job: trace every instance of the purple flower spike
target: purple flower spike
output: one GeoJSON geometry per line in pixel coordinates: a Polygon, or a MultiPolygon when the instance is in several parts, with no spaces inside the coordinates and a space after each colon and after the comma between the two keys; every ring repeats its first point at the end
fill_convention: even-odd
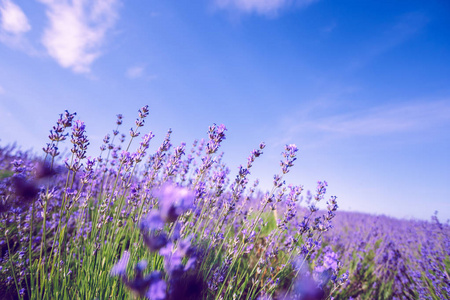
{"type": "Polygon", "coordinates": [[[126,270],[130,256],[130,254],[128,251],[124,251],[124,252],[121,258],[117,264],[113,266],[113,267],[110,272],[111,276],[126,276],[126,270]]]}

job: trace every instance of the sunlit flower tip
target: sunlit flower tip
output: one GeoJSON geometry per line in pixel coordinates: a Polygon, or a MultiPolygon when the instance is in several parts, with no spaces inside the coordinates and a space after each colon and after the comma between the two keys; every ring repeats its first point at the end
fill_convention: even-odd
{"type": "Polygon", "coordinates": [[[298,151],[298,149],[296,145],[294,144],[290,144],[286,146],[286,150],[288,150],[292,152],[294,152],[298,151]]]}
{"type": "Polygon", "coordinates": [[[145,106],[140,109],[139,109],[138,113],[139,111],[139,118],[143,119],[147,117],[149,113],[148,105],[145,106]]]}
{"type": "Polygon", "coordinates": [[[84,122],[80,120],[76,120],[72,128],[73,131],[76,135],[76,133],[80,133],[85,131],[85,126],[84,122]]]}
{"type": "Polygon", "coordinates": [[[140,127],[144,126],[145,120],[143,119],[136,119],[135,123],[137,127],[140,127]]]}
{"type": "Polygon", "coordinates": [[[228,130],[227,129],[225,125],[223,124],[222,124],[218,126],[217,133],[220,135],[224,133],[224,131],[228,130]]]}
{"type": "MultiPolygon", "coordinates": [[[[254,149],[256,150],[252,150],[252,153],[251,158],[252,156],[255,157],[259,157],[262,153],[262,151],[258,150],[254,149]]],[[[249,160],[251,159],[250,157],[249,160]]]]}
{"type": "Polygon", "coordinates": [[[117,125],[121,125],[123,121],[122,122],[123,117],[122,114],[118,114],[117,117],[116,125],[117,123],[117,125]]]}
{"type": "Polygon", "coordinates": [[[108,144],[110,140],[110,135],[109,134],[105,135],[105,136],[103,140],[103,143],[106,144],[108,144]]]}
{"type": "Polygon", "coordinates": [[[151,132],[148,132],[150,133],[144,135],[142,138],[142,140],[141,145],[149,147],[148,146],[148,145],[150,141],[155,135],[151,132]]]}
{"type": "Polygon", "coordinates": [[[121,258],[116,265],[113,266],[110,273],[111,276],[125,276],[126,274],[126,270],[130,256],[130,254],[128,251],[124,251],[121,258]]]}
{"type": "Polygon", "coordinates": [[[59,118],[58,123],[59,124],[66,128],[72,126],[72,121],[75,116],[77,113],[70,114],[66,109],[63,115],[62,113],[60,116],[60,120],[59,118]]]}
{"type": "Polygon", "coordinates": [[[140,133],[136,131],[132,128],[130,130],[130,135],[131,137],[135,137],[139,136],[140,133]]]}
{"type": "Polygon", "coordinates": [[[151,284],[146,294],[146,298],[150,299],[151,300],[162,300],[166,299],[166,293],[167,285],[166,283],[162,278],[151,284]]]}

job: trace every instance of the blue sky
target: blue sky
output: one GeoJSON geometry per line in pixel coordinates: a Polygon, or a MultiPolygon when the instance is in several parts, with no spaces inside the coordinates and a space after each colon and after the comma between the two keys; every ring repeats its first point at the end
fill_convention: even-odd
{"type": "Polygon", "coordinates": [[[125,115],[123,131],[131,127],[141,106],[148,104],[151,110],[145,129],[155,132],[154,148],[161,142],[168,128],[173,128],[173,144],[205,137],[209,125],[223,123],[229,128],[223,148],[233,176],[252,150],[263,140],[267,145],[264,155],[255,162],[252,178],[259,178],[264,189],[271,184],[273,174],[278,172],[283,145],[294,143],[299,147],[298,160],[285,181],[313,190],[318,180],[327,180],[329,195],[337,195],[341,209],[376,213],[399,217],[428,219],[436,209],[443,220],[450,217],[450,3],[446,1],[360,1],[216,0],[182,1],[142,0],[129,1],[109,0],[42,0],[34,1],[0,0],[0,137],[2,145],[16,141],[24,149],[32,148],[38,151],[47,141],[48,131],[63,110],[75,111],[86,124],[94,156],[104,135],[112,130],[118,113],[125,115]]]}

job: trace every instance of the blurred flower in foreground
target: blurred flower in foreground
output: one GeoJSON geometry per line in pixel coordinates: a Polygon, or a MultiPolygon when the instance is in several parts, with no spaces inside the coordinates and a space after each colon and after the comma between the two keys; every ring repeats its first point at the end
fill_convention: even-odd
{"type": "Polygon", "coordinates": [[[190,208],[191,208],[194,202],[195,194],[190,190],[186,188],[180,187],[173,184],[164,184],[160,189],[155,192],[155,196],[159,199],[159,210],[161,219],[165,222],[168,223],[174,222],[178,217],[190,208]]]}
{"type": "Polygon", "coordinates": [[[166,299],[168,282],[170,284],[168,295],[170,299],[197,299],[202,292],[202,282],[196,279],[197,275],[193,273],[187,274],[190,270],[195,269],[197,258],[195,254],[196,250],[191,244],[192,235],[182,240],[180,238],[180,224],[175,224],[170,238],[164,230],[165,224],[177,221],[178,217],[192,207],[194,200],[195,194],[189,189],[170,184],[165,184],[159,189],[155,191],[155,195],[158,199],[159,203],[159,209],[151,211],[139,224],[141,233],[145,244],[151,252],[158,252],[164,259],[164,272],[167,277],[168,281],[162,279],[161,272],[155,271],[144,277],[143,272],[147,266],[147,261],[140,261],[135,267],[135,278],[131,280],[126,276],[126,270],[130,256],[129,252],[125,251],[119,261],[112,269],[110,274],[113,276],[119,276],[125,285],[136,294],[142,297],[159,300],[166,299]],[[186,265],[182,263],[183,258],[187,258],[186,265]]]}
{"type": "Polygon", "coordinates": [[[114,266],[110,272],[111,276],[120,276],[121,280],[130,290],[140,297],[145,297],[152,300],[161,300],[165,299],[166,291],[166,285],[165,281],[161,277],[161,272],[157,271],[152,272],[146,276],[142,275],[147,266],[147,262],[144,260],[140,261],[135,267],[135,276],[131,281],[127,276],[126,270],[130,256],[129,252],[125,251],[122,256],[118,263],[114,266]]]}

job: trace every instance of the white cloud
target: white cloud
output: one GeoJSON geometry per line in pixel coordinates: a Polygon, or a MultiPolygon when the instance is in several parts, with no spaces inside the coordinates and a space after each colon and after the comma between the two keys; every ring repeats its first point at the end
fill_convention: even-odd
{"type": "Polygon", "coordinates": [[[28,54],[32,55],[36,54],[33,48],[25,37],[25,33],[31,30],[31,27],[27,18],[25,14],[19,6],[9,0],[0,0],[0,42],[12,48],[18,49],[28,53],[28,54]]]}
{"type": "Polygon", "coordinates": [[[272,15],[277,13],[281,9],[290,5],[305,6],[316,1],[317,0],[215,0],[216,6],[222,9],[232,9],[240,11],[247,13],[256,13],[264,15],[272,15]]]}
{"type": "Polygon", "coordinates": [[[12,34],[17,35],[30,31],[31,27],[26,16],[20,7],[15,4],[9,0],[2,0],[0,3],[1,27],[4,31],[12,34]]]}
{"type": "Polygon", "coordinates": [[[135,67],[131,67],[127,70],[126,75],[128,78],[133,79],[139,78],[143,76],[144,75],[145,67],[141,66],[133,66],[135,67]]]}
{"type": "Polygon", "coordinates": [[[90,66],[101,54],[101,48],[104,42],[107,31],[112,28],[117,18],[117,8],[118,4],[117,0],[38,0],[47,6],[46,13],[49,21],[42,38],[42,42],[46,48],[49,55],[55,59],[62,67],[69,68],[78,73],[86,73],[90,72],[90,66]]]}

